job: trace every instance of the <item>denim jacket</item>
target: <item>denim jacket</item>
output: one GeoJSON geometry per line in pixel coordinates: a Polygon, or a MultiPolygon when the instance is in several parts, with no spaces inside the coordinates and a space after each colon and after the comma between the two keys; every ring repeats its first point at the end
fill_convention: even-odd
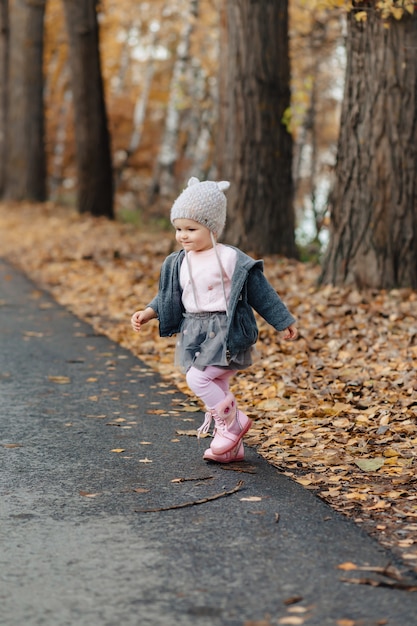
{"type": "MultiPolygon", "coordinates": [[[[258,330],[253,310],[263,317],[266,321],[278,331],[284,330],[296,321],[290,313],[275,290],[266,278],[263,272],[263,261],[253,259],[235,247],[237,254],[235,270],[232,277],[228,316],[227,337],[227,349],[231,355],[248,348],[256,343],[258,336],[258,330]]],[[[170,336],[179,332],[185,311],[181,300],[182,292],[179,278],[181,265],[185,252],[181,251],[170,254],[163,263],[161,270],[158,295],[147,305],[156,312],[159,320],[159,331],[161,337],[170,336]]]]}

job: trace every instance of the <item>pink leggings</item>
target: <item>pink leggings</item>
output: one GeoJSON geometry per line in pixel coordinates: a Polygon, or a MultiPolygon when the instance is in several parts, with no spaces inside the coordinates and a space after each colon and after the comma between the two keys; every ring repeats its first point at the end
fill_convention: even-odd
{"type": "Polygon", "coordinates": [[[214,408],[217,404],[223,400],[229,391],[229,382],[231,377],[235,374],[235,370],[230,370],[214,366],[208,366],[202,371],[191,366],[186,375],[187,384],[194,393],[205,403],[206,407],[210,409],[214,408]]]}

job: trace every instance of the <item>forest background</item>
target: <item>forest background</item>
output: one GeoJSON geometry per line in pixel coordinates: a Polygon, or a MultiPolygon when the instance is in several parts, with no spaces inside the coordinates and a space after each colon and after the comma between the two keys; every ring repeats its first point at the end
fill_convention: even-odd
{"type": "MultiPolygon", "coordinates": [[[[415,489],[417,325],[416,320],[416,206],[415,193],[416,145],[415,68],[404,55],[413,51],[417,35],[413,22],[401,24],[409,4],[387,2],[388,20],[397,7],[401,12],[389,25],[362,3],[353,16],[346,13],[345,3],[323,5],[312,1],[293,0],[289,6],[289,55],[291,59],[291,98],[278,121],[294,143],[290,169],[298,248],[308,263],[265,252],[265,272],[299,320],[300,338],[296,345],[280,345],[271,330],[259,319],[261,362],[238,380],[239,398],[257,422],[248,440],[275,465],[368,528],[381,542],[398,550],[411,566],[417,563],[417,497],[415,489]],[[342,256],[329,267],[346,267],[350,251],[363,241],[396,268],[389,290],[382,282],[390,273],[361,253],[352,273],[330,271],[320,287],[322,246],[333,240],[329,258],[342,256]],[[344,210],[350,231],[336,228],[344,210]],[[413,268],[402,282],[399,270],[402,265],[413,268]],[[367,92],[376,117],[370,124],[367,92]],[[407,198],[406,208],[394,198],[407,198]],[[376,60],[386,69],[378,74],[376,60]],[[392,77],[397,89],[391,89],[388,78],[392,77]],[[377,41],[375,57],[370,43],[377,41]],[[398,156],[398,145],[407,152],[398,156]],[[405,64],[409,71],[399,76],[405,64]]],[[[83,75],[83,67],[71,65],[75,44],[86,35],[82,28],[66,29],[66,21],[79,26],[93,4],[85,2],[62,3],[50,0],[44,5],[45,31],[42,51],[44,83],[42,94],[45,107],[45,204],[32,204],[19,197],[22,177],[9,153],[2,161],[14,164],[3,175],[4,202],[0,206],[0,251],[53,293],[58,300],[172,380],[172,343],[160,341],[156,325],[148,325],[138,341],[129,330],[130,313],[153,297],[161,262],[174,245],[168,218],[169,205],[191,174],[210,179],[218,176],[219,124],[221,45],[221,16],[217,0],[132,2],[107,0],[99,6],[100,55],[111,150],[115,221],[76,212],[81,177],[76,126],[74,77],[83,75]]],[[[27,116],[17,109],[9,111],[9,127],[27,116]]],[[[26,2],[15,0],[11,4],[24,20],[26,2]]],[[[21,47],[12,52],[16,67],[22,69],[21,47]]],[[[23,128],[23,143],[29,148],[32,127],[23,128]]],[[[202,409],[190,399],[183,411],[202,409]]],[[[18,83],[10,63],[8,84],[18,83]]],[[[261,175],[255,158],[251,181],[261,175]]],[[[180,376],[174,374],[175,383],[188,395],[180,376]]],[[[248,0],[237,0],[226,5],[249,6],[248,0]]],[[[248,220],[245,230],[252,236],[256,226],[248,220]]],[[[39,172],[40,159],[28,171],[39,172]]],[[[108,179],[101,184],[108,197],[108,179]]],[[[36,340],[27,328],[27,341],[36,340]]]]}

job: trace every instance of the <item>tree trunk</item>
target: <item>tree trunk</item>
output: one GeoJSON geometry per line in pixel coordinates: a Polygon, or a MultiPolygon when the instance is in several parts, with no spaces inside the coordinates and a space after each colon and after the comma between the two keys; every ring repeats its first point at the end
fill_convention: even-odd
{"type": "Polygon", "coordinates": [[[10,5],[9,22],[10,31],[9,44],[7,132],[6,143],[6,175],[4,196],[8,199],[19,200],[27,199],[37,201],[44,201],[46,197],[46,163],[44,137],[43,70],[43,41],[45,1],[29,2],[22,0],[16,0],[10,5]]]}
{"type": "Polygon", "coordinates": [[[7,115],[7,86],[8,64],[9,27],[8,22],[8,0],[0,0],[0,197],[2,196],[4,188],[5,176],[6,139],[7,115]]]}
{"type": "Polygon", "coordinates": [[[65,13],[69,42],[69,50],[75,118],[75,129],[78,187],[78,208],[80,212],[88,212],[97,216],[113,217],[113,187],[110,145],[99,51],[99,31],[96,10],[96,0],[64,0],[65,13]]]}
{"type": "Polygon", "coordinates": [[[185,19],[176,52],[176,57],[171,80],[170,91],[165,120],[165,126],[152,184],[151,201],[158,194],[165,197],[170,197],[178,191],[176,181],[174,168],[178,157],[178,137],[180,129],[181,109],[184,99],[184,87],[186,70],[191,61],[190,54],[190,41],[199,8],[199,0],[189,0],[188,14],[185,19]]]}
{"type": "Polygon", "coordinates": [[[292,137],[283,123],[283,117],[290,104],[290,77],[287,0],[226,0],[226,33],[223,37],[220,59],[220,116],[218,134],[218,169],[220,177],[232,181],[228,195],[228,215],[225,237],[228,242],[245,250],[263,254],[276,253],[291,257],[297,256],[294,231],[295,223],[293,204],[292,157],[292,137]]]}
{"type": "Polygon", "coordinates": [[[322,282],[340,285],[353,285],[359,288],[417,287],[417,28],[413,19],[393,20],[386,29],[377,13],[369,10],[367,22],[357,22],[353,14],[349,15],[346,81],[336,171],[336,180],[331,209],[331,236],[321,278],[322,282]]]}
{"type": "MultiPolygon", "coordinates": [[[[115,173],[115,186],[118,191],[123,179],[123,173],[128,166],[132,156],[136,152],[140,145],[142,137],[146,114],[153,79],[155,71],[155,64],[154,51],[157,44],[157,31],[153,30],[149,47],[152,52],[147,65],[144,70],[143,89],[138,95],[135,104],[133,116],[132,133],[130,137],[129,144],[118,164],[115,173]]],[[[121,65],[122,73],[124,71],[121,65]]],[[[127,63],[125,60],[123,64],[127,63]]]]}

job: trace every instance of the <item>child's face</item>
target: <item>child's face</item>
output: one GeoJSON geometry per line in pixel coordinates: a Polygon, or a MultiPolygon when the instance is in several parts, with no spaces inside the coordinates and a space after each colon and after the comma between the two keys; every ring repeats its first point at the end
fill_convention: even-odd
{"type": "Polygon", "coordinates": [[[201,224],[193,220],[181,218],[174,220],[174,226],[176,230],[176,241],[187,251],[193,251],[198,252],[207,250],[213,247],[209,229],[201,224]]]}

